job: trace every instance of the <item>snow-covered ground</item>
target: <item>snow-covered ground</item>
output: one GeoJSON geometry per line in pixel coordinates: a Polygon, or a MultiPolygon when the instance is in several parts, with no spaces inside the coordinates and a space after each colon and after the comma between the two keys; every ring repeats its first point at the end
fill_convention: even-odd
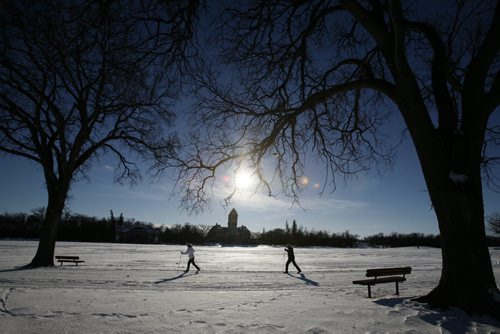
{"type": "MultiPolygon", "coordinates": [[[[439,279],[441,262],[439,249],[429,248],[370,249],[296,248],[296,259],[304,273],[300,275],[290,268],[291,275],[282,273],[285,259],[283,248],[263,247],[195,247],[201,272],[181,275],[187,260],[185,256],[180,257],[181,246],[83,243],[59,242],[56,247],[56,255],[77,255],[87,262],[79,266],[69,265],[21,271],[20,266],[29,262],[36,251],[37,242],[0,240],[0,333],[263,333],[500,333],[500,323],[488,317],[470,316],[459,310],[440,311],[412,301],[413,297],[425,294],[435,287],[439,279]],[[373,299],[367,299],[367,287],[352,284],[352,280],[363,279],[366,268],[410,266],[414,269],[406,282],[400,285],[400,296],[396,296],[394,284],[377,285],[372,289],[373,299]]],[[[500,282],[500,249],[490,249],[497,282],[500,282]]]]}

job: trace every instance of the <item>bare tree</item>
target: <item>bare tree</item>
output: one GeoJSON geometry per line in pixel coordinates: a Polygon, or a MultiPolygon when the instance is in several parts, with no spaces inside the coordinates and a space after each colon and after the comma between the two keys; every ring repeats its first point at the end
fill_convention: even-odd
{"type": "Polygon", "coordinates": [[[299,198],[306,159],[321,161],[327,166],[327,181],[335,185],[335,175],[348,175],[393,161],[392,148],[384,136],[384,128],[395,112],[401,116],[416,149],[442,237],[442,272],[438,287],[420,300],[435,306],[458,306],[473,312],[487,312],[500,317],[500,306],[493,298],[498,292],[486,243],[482,188],[482,176],[492,176],[499,158],[491,154],[491,148],[498,148],[500,125],[492,118],[500,102],[499,50],[500,46],[500,4],[494,1],[448,1],[431,8],[422,6],[421,2],[401,2],[397,0],[281,1],[251,1],[227,5],[217,19],[220,23],[212,41],[221,47],[221,57],[207,67],[200,61],[197,91],[198,99],[193,118],[200,128],[195,128],[192,144],[166,165],[180,167],[179,188],[183,193],[183,204],[191,208],[204,207],[210,194],[207,189],[222,166],[249,164],[271,196],[276,179],[280,180],[284,193],[299,198]],[[224,68],[216,72],[216,61],[233,70],[234,76],[230,77],[224,68]]]}
{"type": "Polygon", "coordinates": [[[192,35],[192,28],[197,1],[181,1],[171,2],[114,0],[108,1],[3,1],[0,10],[0,152],[26,158],[40,165],[45,178],[48,200],[38,250],[30,266],[52,266],[58,226],[70,188],[76,177],[84,175],[93,161],[103,154],[113,155],[117,158],[116,181],[128,179],[134,182],[139,178],[139,165],[134,162],[134,156],[146,162],[170,152],[175,138],[166,136],[174,116],[169,107],[176,95],[182,62],[186,59],[187,44],[192,35]]]}

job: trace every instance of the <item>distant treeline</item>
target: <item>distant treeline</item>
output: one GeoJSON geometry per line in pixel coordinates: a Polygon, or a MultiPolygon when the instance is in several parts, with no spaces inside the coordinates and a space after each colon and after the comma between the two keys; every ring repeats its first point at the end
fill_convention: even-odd
{"type": "Polygon", "coordinates": [[[308,230],[298,225],[294,219],[291,228],[286,222],[285,229],[278,228],[268,231],[263,230],[262,233],[256,234],[255,238],[258,244],[277,245],[292,244],[296,246],[318,246],[343,247],[354,247],[359,243],[358,236],[352,234],[348,231],[340,233],[332,233],[325,231],[308,230]]]}
{"type": "MultiPolygon", "coordinates": [[[[115,222],[109,218],[100,218],[92,217],[80,214],[73,214],[65,213],[58,228],[58,240],[73,241],[96,242],[109,242],[115,240],[115,222]]],[[[36,239],[39,237],[45,210],[41,208],[32,210],[31,214],[21,213],[5,213],[0,215],[0,237],[5,238],[23,238],[36,239]]]]}
{"type": "MultiPolygon", "coordinates": [[[[206,236],[211,226],[201,225],[181,224],[156,226],[151,223],[143,222],[132,219],[125,219],[121,213],[117,218],[111,210],[109,218],[97,218],[81,214],[67,213],[63,215],[58,232],[58,241],[103,242],[125,242],[140,243],[181,244],[188,241],[197,244],[205,244],[207,240],[206,236]]],[[[358,247],[366,246],[371,247],[398,247],[419,246],[440,247],[440,235],[416,233],[405,234],[397,233],[385,234],[381,233],[362,238],[347,231],[339,233],[310,230],[297,225],[294,220],[291,227],[286,223],[284,228],[278,228],[253,234],[249,244],[280,245],[291,244],[298,246],[358,247]]],[[[44,214],[44,209],[34,209],[30,214],[22,213],[6,213],[0,214],[0,238],[19,238],[38,239],[44,214]]],[[[487,240],[489,246],[500,246],[500,237],[489,236],[487,240]]]]}
{"type": "MultiPolygon", "coordinates": [[[[151,223],[143,222],[124,218],[122,213],[116,218],[111,210],[109,218],[97,218],[81,214],[69,213],[65,213],[61,219],[58,230],[57,241],[103,242],[124,242],[147,243],[182,243],[188,240],[194,243],[204,243],[209,227],[200,225],[180,224],[176,224],[172,226],[167,226],[163,225],[158,227],[151,223]],[[133,238],[128,239],[123,237],[123,231],[129,231],[138,227],[142,234],[135,233],[133,238]]],[[[33,209],[30,214],[22,213],[6,213],[0,214],[0,238],[20,238],[37,239],[39,236],[44,216],[44,208],[33,209]]]]}
{"type": "Polygon", "coordinates": [[[441,240],[439,235],[416,233],[404,234],[394,232],[387,235],[381,233],[363,238],[363,241],[369,244],[382,246],[397,247],[420,246],[440,247],[441,240]]]}

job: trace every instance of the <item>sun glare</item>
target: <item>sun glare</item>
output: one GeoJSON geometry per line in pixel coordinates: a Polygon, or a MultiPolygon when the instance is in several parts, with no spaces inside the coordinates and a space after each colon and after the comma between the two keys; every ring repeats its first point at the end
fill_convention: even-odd
{"type": "Polygon", "coordinates": [[[254,178],[249,172],[245,171],[239,171],[235,176],[235,186],[239,189],[246,189],[251,187],[254,183],[254,178]]]}

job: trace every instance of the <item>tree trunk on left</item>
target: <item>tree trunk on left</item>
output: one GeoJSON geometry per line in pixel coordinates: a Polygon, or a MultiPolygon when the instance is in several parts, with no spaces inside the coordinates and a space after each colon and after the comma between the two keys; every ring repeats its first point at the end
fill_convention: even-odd
{"type": "Polygon", "coordinates": [[[54,254],[58,228],[65,204],[68,188],[66,187],[52,187],[48,186],[48,202],[45,216],[43,222],[37,251],[35,256],[27,267],[31,267],[54,266],[54,254]]]}

